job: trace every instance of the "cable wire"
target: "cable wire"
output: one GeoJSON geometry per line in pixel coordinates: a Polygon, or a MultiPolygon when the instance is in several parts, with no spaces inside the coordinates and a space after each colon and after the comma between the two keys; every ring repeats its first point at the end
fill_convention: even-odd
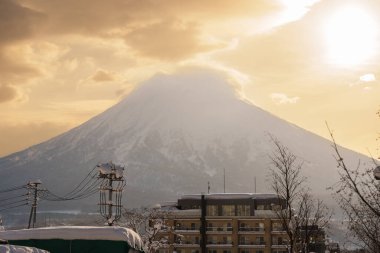
{"type": "Polygon", "coordinates": [[[4,193],[12,191],[20,190],[21,189],[26,188],[26,185],[21,185],[23,186],[11,187],[13,188],[4,189],[0,190],[0,193],[4,193]]]}

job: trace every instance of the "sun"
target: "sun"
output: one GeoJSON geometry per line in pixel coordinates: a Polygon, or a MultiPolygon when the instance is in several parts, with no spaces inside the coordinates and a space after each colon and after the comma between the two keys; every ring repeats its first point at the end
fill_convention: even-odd
{"type": "Polygon", "coordinates": [[[337,11],[326,20],[325,27],[325,37],[327,49],[327,54],[330,62],[334,64],[345,65],[355,65],[365,63],[374,54],[376,43],[376,35],[377,27],[375,21],[370,15],[370,13],[356,6],[348,6],[337,11]]]}

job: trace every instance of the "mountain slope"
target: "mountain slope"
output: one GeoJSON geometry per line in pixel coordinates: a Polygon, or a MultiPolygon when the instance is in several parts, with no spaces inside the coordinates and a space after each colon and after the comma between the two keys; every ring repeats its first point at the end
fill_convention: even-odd
{"type": "MultiPolygon", "coordinates": [[[[269,134],[276,136],[297,155],[304,159],[304,173],[308,178],[311,188],[320,195],[328,194],[325,189],[338,179],[335,163],[329,141],[278,118],[253,105],[239,99],[231,87],[218,75],[201,72],[174,76],[160,75],[143,84],[118,104],[78,127],[48,141],[0,159],[0,172],[1,184],[5,186],[22,184],[31,179],[40,178],[46,187],[59,194],[67,192],[79,182],[97,163],[111,160],[126,166],[127,187],[125,193],[125,204],[133,206],[175,199],[177,194],[206,192],[208,180],[211,184],[211,192],[223,191],[223,170],[226,169],[226,191],[237,192],[254,191],[253,181],[256,176],[258,191],[269,191],[266,177],[269,165],[268,155],[272,152],[273,147],[270,141],[269,134]]],[[[367,159],[359,154],[343,149],[343,153],[349,163],[367,159]]],[[[96,204],[94,197],[89,203],[96,204]]]]}

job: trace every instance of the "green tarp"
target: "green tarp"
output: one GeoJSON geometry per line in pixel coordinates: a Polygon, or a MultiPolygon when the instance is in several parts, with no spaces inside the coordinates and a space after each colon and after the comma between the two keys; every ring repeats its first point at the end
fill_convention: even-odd
{"type": "Polygon", "coordinates": [[[73,240],[51,239],[38,240],[36,239],[32,239],[28,240],[13,240],[9,241],[10,244],[34,247],[50,251],[52,253],[128,253],[130,247],[127,242],[123,241],[96,240],[73,240]]]}

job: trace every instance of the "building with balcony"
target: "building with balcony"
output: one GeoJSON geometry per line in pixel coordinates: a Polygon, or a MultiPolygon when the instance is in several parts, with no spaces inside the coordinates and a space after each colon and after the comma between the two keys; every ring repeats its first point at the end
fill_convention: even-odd
{"type": "Polygon", "coordinates": [[[168,211],[168,219],[165,223],[172,228],[171,231],[162,231],[162,236],[167,242],[159,251],[159,253],[170,253],[174,252],[179,253],[287,253],[287,233],[283,230],[281,222],[277,217],[275,210],[282,210],[285,206],[285,201],[280,200],[275,194],[259,194],[247,193],[243,194],[223,193],[222,194],[184,195],[171,205],[161,206],[168,211]]]}

